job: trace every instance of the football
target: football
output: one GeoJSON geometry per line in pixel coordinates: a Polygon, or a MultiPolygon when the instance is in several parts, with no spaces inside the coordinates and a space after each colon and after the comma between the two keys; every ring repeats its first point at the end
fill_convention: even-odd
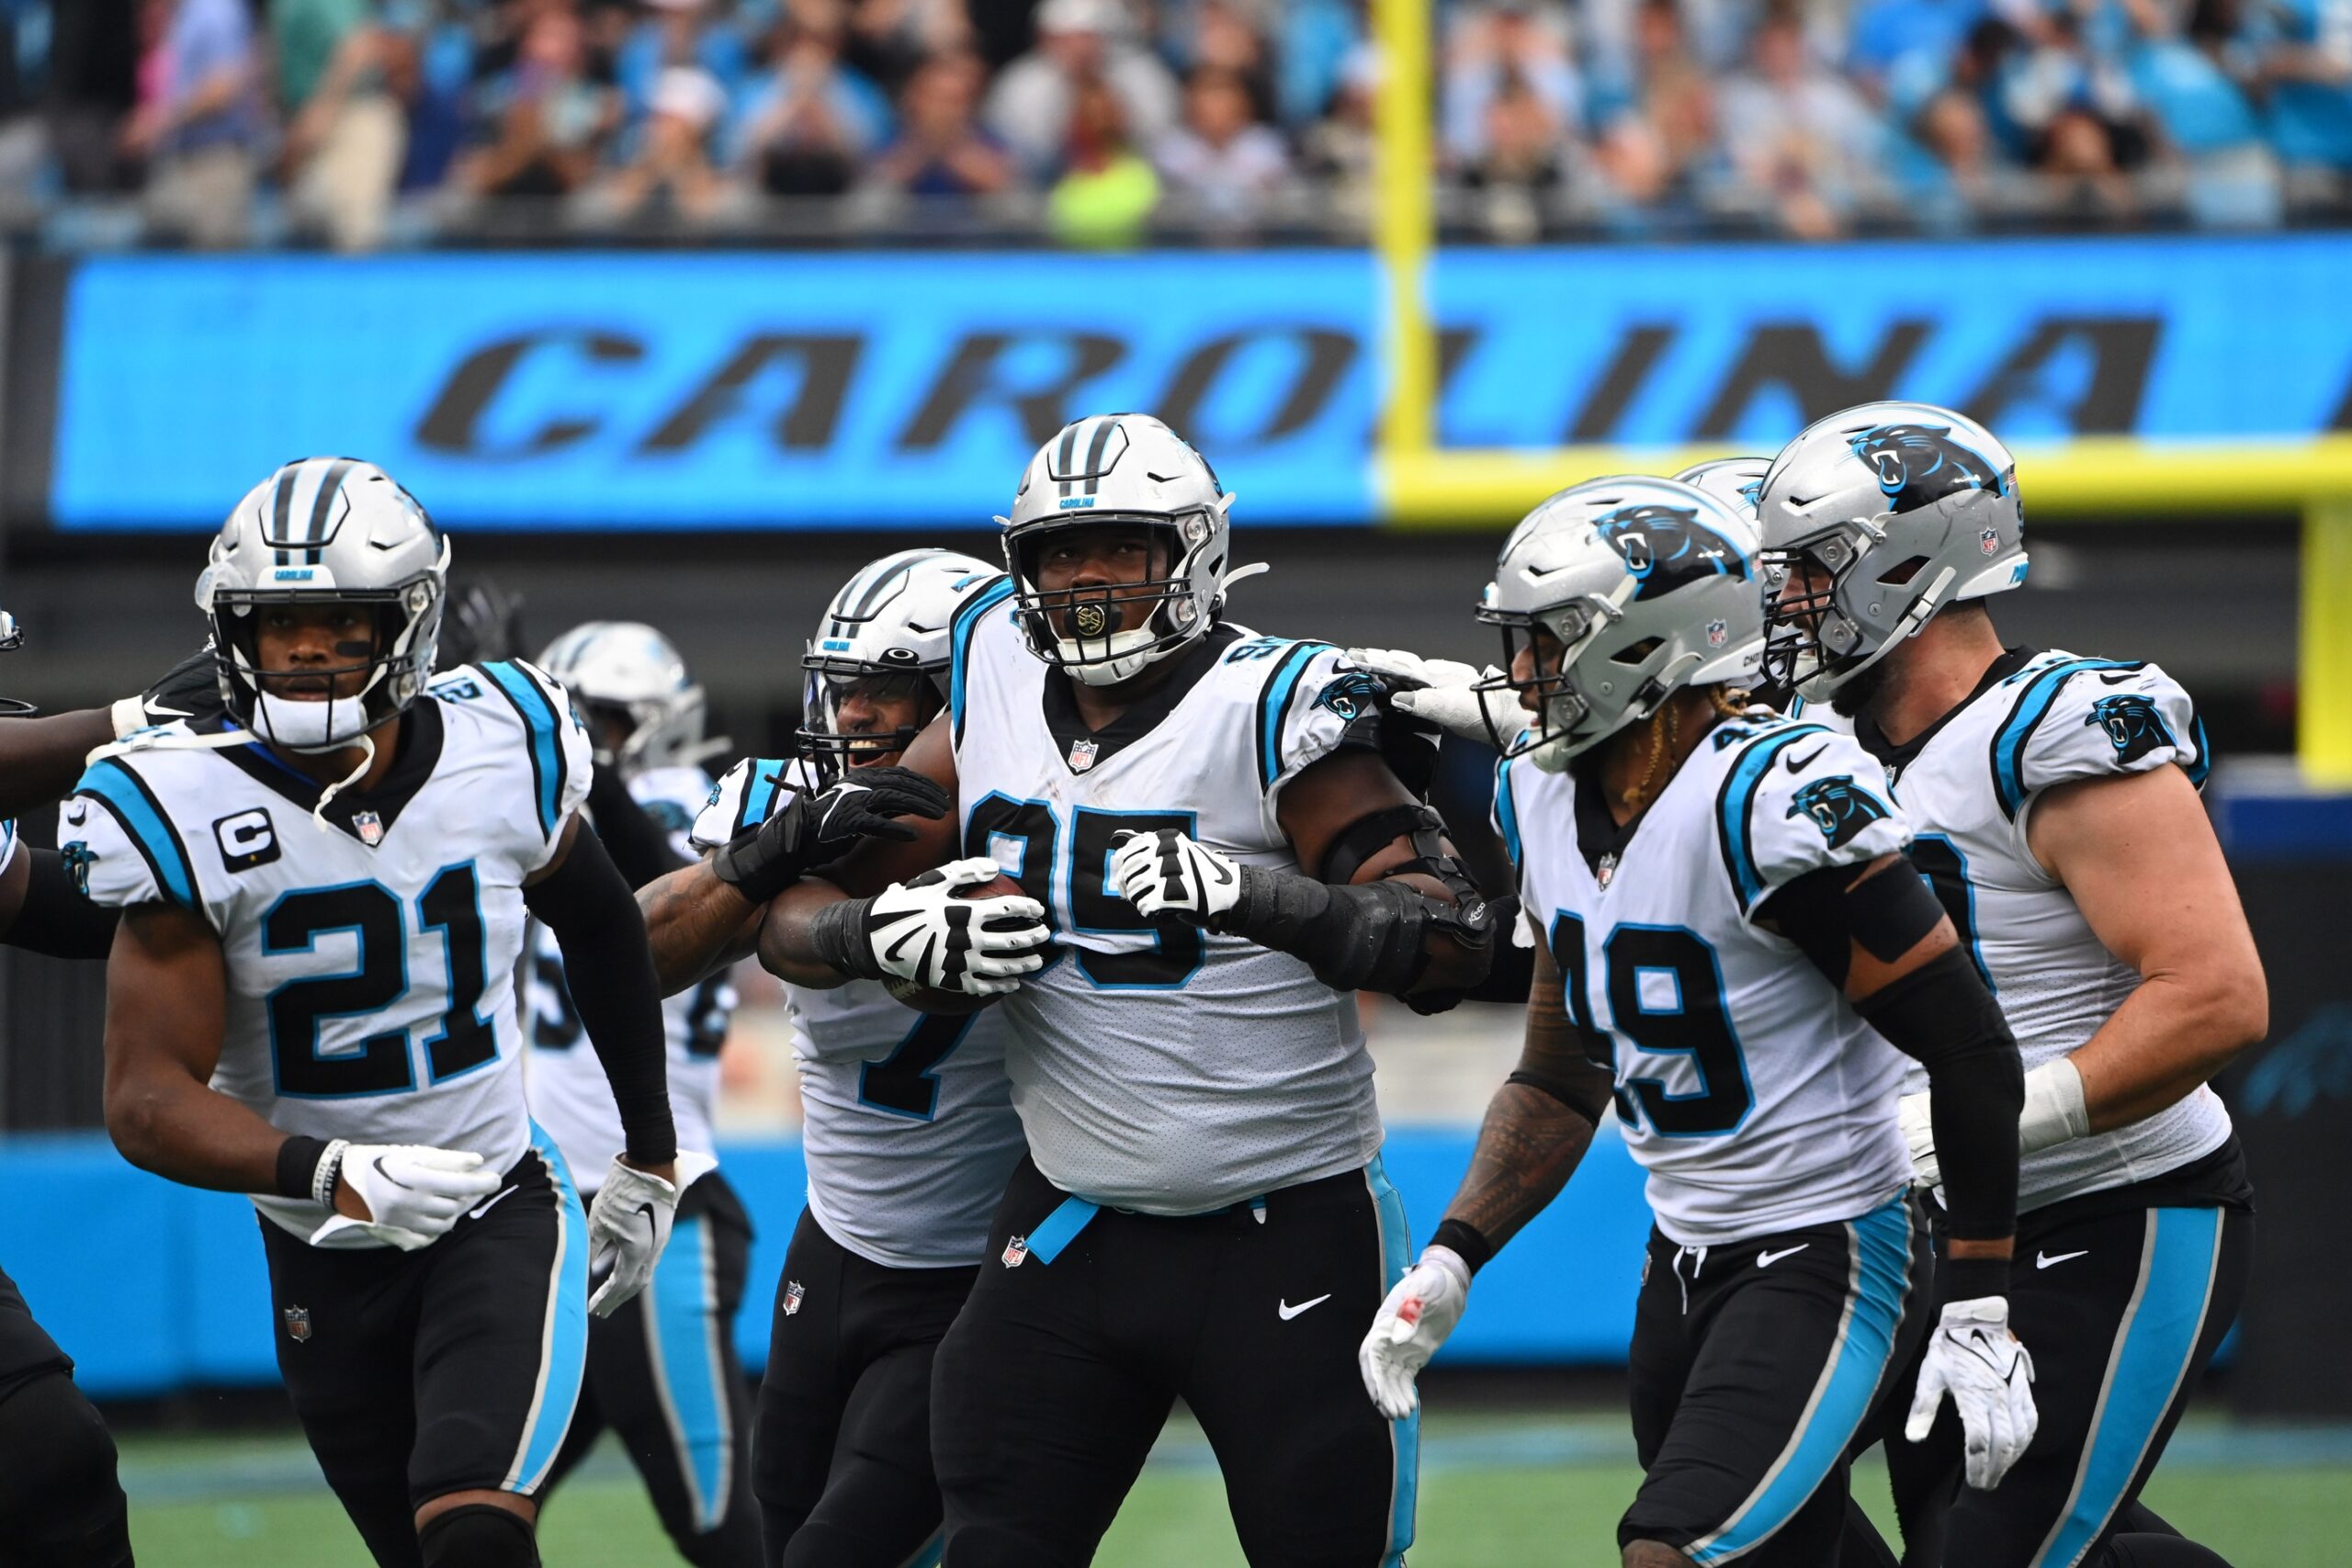
{"type": "MultiPolygon", "coordinates": [[[[995,995],[977,996],[958,990],[942,990],[894,976],[884,981],[887,990],[903,1005],[930,1015],[958,1016],[978,1011],[998,999],[995,995]]],[[[957,889],[956,897],[969,899],[1023,896],[1023,887],[1010,877],[1001,874],[989,882],[957,889]]],[[[995,924],[1017,927],[1021,921],[1001,918],[995,924]]]]}

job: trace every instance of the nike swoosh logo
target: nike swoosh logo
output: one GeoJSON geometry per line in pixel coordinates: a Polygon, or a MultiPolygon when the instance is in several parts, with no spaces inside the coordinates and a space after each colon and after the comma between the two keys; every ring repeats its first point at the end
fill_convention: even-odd
{"type": "Polygon", "coordinates": [[[1794,1247],[1776,1251],[1767,1250],[1759,1252],[1757,1262],[1758,1268],[1768,1268],[1776,1262],[1809,1247],[1810,1244],[1800,1244],[1794,1247]]]}
{"type": "Polygon", "coordinates": [[[1330,1293],[1327,1293],[1293,1306],[1283,1301],[1278,1301],[1278,1317],[1284,1322],[1290,1321],[1314,1307],[1330,1299],[1330,1293]]]}
{"type": "Polygon", "coordinates": [[[1223,865],[1215,861],[1204,862],[1214,873],[1216,880],[1219,884],[1231,884],[1234,880],[1234,874],[1223,865]]]}
{"type": "Polygon", "coordinates": [[[516,1190],[517,1187],[511,1185],[503,1189],[478,1206],[469,1212],[468,1218],[480,1219],[492,1208],[516,1190]]]}
{"type": "Polygon", "coordinates": [[[1788,756],[1787,766],[1788,772],[1792,774],[1800,773],[1821,756],[1828,749],[1826,742],[1804,759],[1799,759],[1792,753],[1788,756]]]}
{"type": "Polygon", "coordinates": [[[2081,1249],[2052,1256],[2038,1250],[2036,1260],[2037,1269],[2045,1269],[2056,1264],[2087,1255],[2087,1249],[2081,1249]]]}
{"type": "Polygon", "coordinates": [[[2120,684],[2137,679],[2142,671],[2126,671],[2118,672],[2100,672],[2098,678],[2101,682],[2111,686],[2120,684]]]}

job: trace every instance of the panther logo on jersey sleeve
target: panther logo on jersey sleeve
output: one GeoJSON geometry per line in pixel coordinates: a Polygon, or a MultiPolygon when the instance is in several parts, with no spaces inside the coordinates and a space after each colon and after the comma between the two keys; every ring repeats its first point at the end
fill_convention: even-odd
{"type": "Polygon", "coordinates": [[[1808,782],[1797,790],[1784,816],[1793,818],[1802,813],[1810,818],[1833,849],[1850,841],[1872,822],[1889,818],[1887,807],[1856,784],[1851,775],[1839,774],[1808,782]]]}
{"type": "Polygon", "coordinates": [[[2158,748],[2176,748],[2176,739],[2150,697],[2133,694],[2103,696],[2095,703],[2083,723],[2102,727],[2116,750],[2118,762],[2130,762],[2148,755],[2158,748]]]}
{"type": "Polygon", "coordinates": [[[1360,717],[1373,711],[1385,688],[1374,676],[1362,671],[1348,671],[1337,675],[1321,689],[1314,705],[1337,716],[1344,722],[1351,724],[1360,717]]]}
{"type": "Polygon", "coordinates": [[[1951,438],[1951,427],[1918,423],[1876,425],[1851,437],[1853,455],[1872,467],[1891,512],[1903,513],[1923,507],[1954,491],[1965,489],[1985,490],[1997,496],[2005,493],[2001,478],[1987,460],[1951,438]]]}
{"type": "Polygon", "coordinates": [[[1728,541],[1696,522],[1696,510],[1648,503],[1619,509],[1600,518],[1594,525],[1599,537],[1617,550],[1640,585],[1634,595],[1636,601],[1659,596],[1686,582],[1710,575],[1747,576],[1746,558],[1728,541]]]}

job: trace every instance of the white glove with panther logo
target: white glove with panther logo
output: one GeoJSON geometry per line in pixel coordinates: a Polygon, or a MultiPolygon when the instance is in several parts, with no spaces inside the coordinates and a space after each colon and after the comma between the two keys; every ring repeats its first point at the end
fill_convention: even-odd
{"type": "Polygon", "coordinates": [[[1201,844],[1178,829],[1163,829],[1154,832],[1125,831],[1115,835],[1108,879],[1120,896],[1148,918],[1170,914],[1204,925],[1233,908],[1241,891],[1240,868],[1227,857],[1201,844]]]}
{"type": "Polygon", "coordinates": [[[2035,1371],[2030,1353],[2010,1329],[2006,1297],[1988,1296],[1947,1303],[1930,1336],[1905,1427],[1905,1438],[1916,1444],[1927,1439],[1944,1395],[1949,1392],[1962,1425],[1967,1484],[1982,1490],[1993,1489],[2030,1446],[2038,1428],[2038,1413],[2030,1392],[2035,1371]]]}
{"type": "Polygon", "coordinates": [[[1489,744],[1498,736],[1507,740],[1525,728],[1529,716],[1518,707],[1515,695],[1508,691],[1481,692],[1474,689],[1478,682],[1500,679],[1501,671],[1491,666],[1483,670],[1457,661],[1426,659],[1405,649],[1350,649],[1344,653],[1348,663],[1382,678],[1393,689],[1385,701],[1392,709],[1465,739],[1489,744]]]}

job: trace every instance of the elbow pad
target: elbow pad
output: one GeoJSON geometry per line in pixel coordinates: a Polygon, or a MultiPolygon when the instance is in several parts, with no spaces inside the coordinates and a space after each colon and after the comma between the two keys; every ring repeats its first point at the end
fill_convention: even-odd
{"type": "MultiPolygon", "coordinates": [[[[1442,903],[1405,884],[1386,879],[1358,886],[1335,886],[1295,874],[1243,865],[1236,904],[1219,922],[1219,928],[1302,959],[1319,980],[1337,990],[1370,989],[1404,997],[1428,966],[1427,938],[1441,933],[1474,950],[1489,947],[1496,922],[1491,907],[1473,894],[1464,906],[1442,903]]],[[[1431,1011],[1452,1005],[1452,998],[1406,998],[1436,1005],[1431,1011]]]]}

